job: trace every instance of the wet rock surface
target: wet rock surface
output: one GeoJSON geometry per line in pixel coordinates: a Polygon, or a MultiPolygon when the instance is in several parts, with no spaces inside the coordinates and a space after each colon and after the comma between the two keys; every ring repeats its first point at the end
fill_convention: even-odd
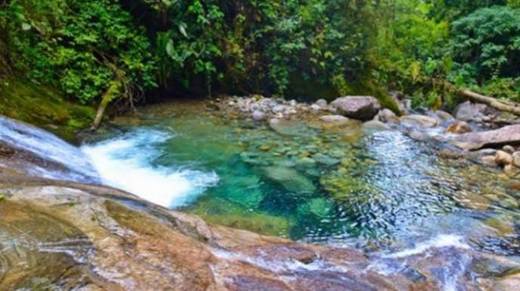
{"type": "Polygon", "coordinates": [[[366,290],[443,289],[454,283],[471,288],[477,288],[483,284],[504,286],[505,290],[513,290],[515,277],[496,278],[492,271],[499,266],[502,273],[519,266],[509,260],[475,253],[461,245],[431,245],[431,253],[420,248],[404,253],[368,256],[356,250],[303,244],[229,228],[209,225],[197,217],[180,213],[150,204],[131,195],[111,188],[66,182],[32,179],[14,175],[0,175],[0,191],[7,196],[1,203],[0,244],[4,250],[0,253],[0,285],[2,289],[26,288],[31,289],[72,289],[81,287],[85,290],[151,290],[315,290],[366,290]],[[460,255],[464,267],[446,266],[444,258],[460,255]],[[489,263],[472,268],[470,263],[485,260],[489,263]]]}
{"type": "Polygon", "coordinates": [[[474,150],[479,149],[485,147],[489,147],[507,145],[515,144],[514,145],[520,144],[520,125],[510,125],[499,129],[486,131],[474,132],[463,134],[458,136],[453,139],[453,143],[463,149],[468,150],[474,150]]]}

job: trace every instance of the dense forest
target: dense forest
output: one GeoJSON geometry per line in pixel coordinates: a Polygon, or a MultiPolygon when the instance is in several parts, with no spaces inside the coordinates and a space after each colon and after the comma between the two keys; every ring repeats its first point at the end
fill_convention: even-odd
{"type": "Polygon", "coordinates": [[[75,102],[92,105],[120,100],[117,106],[127,106],[142,101],[144,96],[213,96],[219,94],[257,94],[307,98],[330,98],[348,94],[371,94],[383,99],[393,90],[411,96],[415,106],[441,107],[452,105],[455,95],[449,88],[469,88],[494,97],[520,101],[520,1],[516,0],[283,0],[270,1],[206,0],[1,0],[0,5],[0,76],[20,76],[33,84],[51,86],[75,102]]]}

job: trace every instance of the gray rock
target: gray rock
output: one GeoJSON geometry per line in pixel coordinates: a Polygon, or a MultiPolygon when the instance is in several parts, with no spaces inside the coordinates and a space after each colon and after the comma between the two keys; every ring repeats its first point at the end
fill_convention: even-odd
{"type": "Polygon", "coordinates": [[[437,110],[436,112],[435,110],[435,115],[442,121],[447,121],[452,120],[455,118],[449,113],[441,110],[437,110]]]}
{"type": "Polygon", "coordinates": [[[310,104],[310,109],[313,111],[318,111],[322,110],[322,107],[316,104],[312,104],[311,106],[310,104]]]}
{"type": "Polygon", "coordinates": [[[284,112],[287,108],[287,106],[283,105],[275,105],[272,109],[273,113],[279,113],[284,112]]]}
{"type": "Polygon", "coordinates": [[[341,115],[326,115],[320,117],[320,120],[327,123],[345,123],[349,121],[349,118],[345,117],[341,115]]]}
{"type": "Polygon", "coordinates": [[[465,103],[459,104],[455,111],[455,117],[460,120],[466,121],[481,122],[487,118],[485,112],[487,110],[487,106],[484,104],[473,103],[467,100],[465,103]]]}
{"type": "Polygon", "coordinates": [[[422,127],[429,128],[434,127],[438,125],[438,121],[437,120],[433,118],[428,116],[422,115],[412,114],[414,115],[410,115],[402,116],[400,119],[401,124],[411,127],[422,127]]]}
{"type": "Polygon", "coordinates": [[[321,107],[322,108],[323,108],[327,107],[328,103],[325,99],[319,99],[314,103],[317,105],[321,107]]]}
{"type": "Polygon", "coordinates": [[[372,130],[376,131],[383,130],[388,130],[389,128],[386,124],[381,122],[381,121],[376,120],[372,120],[364,123],[363,124],[363,129],[368,130],[372,130]]]}
{"type": "Polygon", "coordinates": [[[513,161],[513,165],[519,168],[520,168],[520,152],[514,152],[512,155],[513,161]]]}
{"type": "Polygon", "coordinates": [[[390,123],[398,123],[399,121],[399,117],[392,111],[386,108],[383,108],[378,114],[378,118],[381,122],[390,123]]]}
{"type": "Polygon", "coordinates": [[[502,147],[502,150],[508,153],[513,154],[515,152],[515,148],[510,145],[506,145],[502,147]]]}
{"type": "Polygon", "coordinates": [[[266,119],[266,114],[264,112],[256,110],[252,114],[252,119],[256,121],[262,121],[266,119]]]}
{"type": "Polygon", "coordinates": [[[336,108],[342,114],[348,117],[361,120],[370,120],[377,114],[381,107],[377,99],[373,97],[369,96],[348,96],[344,97],[338,98],[331,103],[332,106],[336,108]]]}

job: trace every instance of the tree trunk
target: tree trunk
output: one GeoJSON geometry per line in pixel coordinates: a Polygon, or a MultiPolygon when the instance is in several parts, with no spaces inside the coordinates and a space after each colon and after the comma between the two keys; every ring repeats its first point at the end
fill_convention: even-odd
{"type": "Polygon", "coordinates": [[[122,81],[116,80],[115,80],[111,82],[109,87],[105,93],[103,94],[102,99],[98,107],[97,111],[96,116],[91,127],[92,130],[96,130],[98,128],[102,121],[105,112],[107,107],[111,101],[115,99],[120,94],[121,82],[122,81]]]}

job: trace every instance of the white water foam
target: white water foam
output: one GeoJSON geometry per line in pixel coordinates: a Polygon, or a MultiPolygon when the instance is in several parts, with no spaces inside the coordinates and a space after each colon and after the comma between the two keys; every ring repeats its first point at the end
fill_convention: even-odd
{"type": "Polygon", "coordinates": [[[441,234],[431,240],[421,243],[417,244],[415,247],[398,252],[382,256],[385,258],[401,258],[408,257],[424,253],[428,250],[433,248],[437,248],[452,247],[463,249],[468,249],[471,247],[463,242],[463,237],[457,235],[447,234],[441,234]]]}
{"type": "Polygon", "coordinates": [[[189,169],[173,168],[152,165],[152,161],[160,155],[157,145],[174,137],[172,133],[151,129],[140,129],[124,135],[102,142],[90,145],[84,145],[80,148],[91,160],[105,184],[136,194],[144,199],[163,206],[173,208],[187,204],[209,187],[216,185],[219,179],[216,173],[189,169]]]}

